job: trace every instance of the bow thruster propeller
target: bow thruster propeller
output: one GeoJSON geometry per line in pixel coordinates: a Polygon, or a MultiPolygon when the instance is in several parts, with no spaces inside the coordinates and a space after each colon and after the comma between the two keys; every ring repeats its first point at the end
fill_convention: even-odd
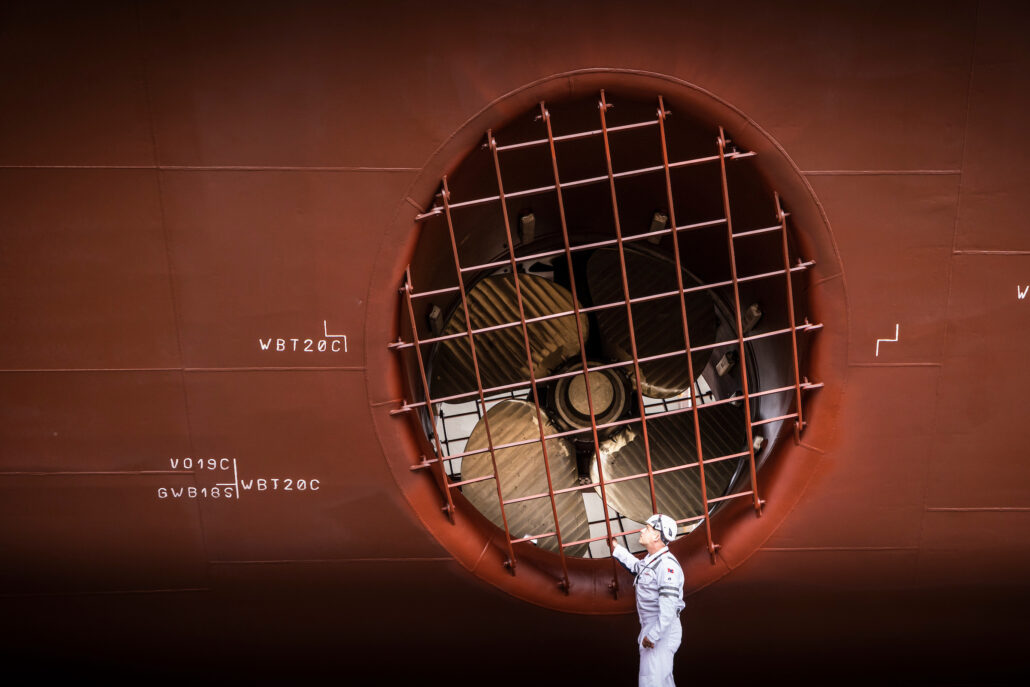
{"type": "MultiPolygon", "coordinates": [[[[535,406],[527,401],[506,400],[492,407],[473,429],[466,447],[466,452],[487,449],[489,445],[486,428],[489,423],[490,436],[494,446],[526,440],[536,440],[519,446],[494,450],[503,499],[507,500],[537,494],[547,494],[548,486],[535,406]]],[[[549,496],[505,505],[505,513],[512,539],[555,531],[553,513],[549,496]]],[[[567,542],[588,539],[589,527],[582,492],[575,491],[556,495],[555,500],[563,541],[567,542]]],[[[564,439],[546,439],[547,457],[554,490],[577,486],[577,469],[574,451],[564,439]]],[[[495,480],[485,480],[463,486],[463,494],[478,510],[499,527],[503,525],[495,480]]],[[[494,474],[489,451],[463,457],[462,480],[494,474]]],[[[555,536],[539,539],[540,548],[556,552],[559,546],[555,536]]],[[[588,545],[581,544],[564,549],[568,556],[584,556],[588,545]]],[[[544,414],[543,430],[546,436],[557,431],[544,414]]]]}
{"type": "MultiPolygon", "coordinates": [[[[632,368],[619,364],[633,360],[625,305],[597,310],[592,336],[587,315],[579,315],[590,374],[585,377],[572,295],[562,284],[536,274],[518,274],[534,377],[560,376],[538,387],[543,408],[539,420],[536,406],[527,400],[505,400],[492,407],[473,429],[464,451],[481,451],[464,457],[460,477],[467,480],[495,474],[488,447],[526,441],[518,446],[494,450],[503,500],[507,501],[540,494],[545,496],[506,504],[504,512],[512,539],[556,531],[543,459],[545,444],[554,491],[598,481],[595,438],[591,428],[597,426],[602,468],[607,481],[647,472],[647,458],[640,420],[625,426],[616,421],[641,411],[632,391],[636,381],[632,368]],[[539,441],[541,421],[545,435],[568,431],[570,437],[539,441]]],[[[670,260],[627,247],[625,261],[631,298],[652,298],[632,305],[638,359],[671,352],[670,356],[640,363],[640,392],[648,398],[672,398],[688,390],[693,382],[687,365],[675,266],[670,260]]],[[[476,360],[483,389],[512,385],[521,394],[530,376],[515,284],[512,274],[496,274],[479,279],[465,295],[475,339],[476,360]]],[[[648,418],[649,445],[658,509],[680,520],[704,512],[698,466],[663,473],[659,471],[697,462],[692,412],[648,418]]],[[[465,336],[441,341],[432,359],[431,386],[434,400],[478,389],[470,346],[465,336]]],[[[743,409],[728,403],[700,409],[701,444],[706,461],[742,451],[746,444],[743,409]]],[[[589,292],[593,306],[624,300],[618,252],[602,248],[582,257],[585,279],[580,292],[589,292]]],[[[627,518],[642,522],[653,513],[647,477],[605,484],[609,505],[627,518]]],[[[707,291],[691,291],[684,295],[692,347],[714,343],[719,322],[713,296],[707,291]]],[[[589,538],[589,525],[581,491],[574,491],[554,496],[564,543],[589,538]]],[[[463,486],[464,496],[495,525],[504,526],[495,480],[484,480],[463,486]]],[[[728,491],[741,459],[730,459],[706,465],[705,481],[710,499],[728,491]]],[[[465,311],[457,301],[439,332],[445,335],[466,333],[465,311]]],[[[701,373],[713,353],[709,350],[691,352],[695,378],[701,373]]],[[[552,551],[559,549],[556,536],[539,538],[539,547],[552,551]]],[[[569,556],[587,555],[585,544],[564,549],[569,556]]],[[[684,270],[683,283],[688,288],[700,282],[684,270]]]]}

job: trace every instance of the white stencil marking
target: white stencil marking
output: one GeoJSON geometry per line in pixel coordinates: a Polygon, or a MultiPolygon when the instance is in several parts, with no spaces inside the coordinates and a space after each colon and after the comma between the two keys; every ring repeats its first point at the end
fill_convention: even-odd
{"type": "Polygon", "coordinates": [[[876,357],[878,357],[879,351],[879,347],[880,343],[885,342],[897,342],[899,339],[899,324],[896,324],[895,336],[891,339],[877,339],[876,344],[876,357]]]}

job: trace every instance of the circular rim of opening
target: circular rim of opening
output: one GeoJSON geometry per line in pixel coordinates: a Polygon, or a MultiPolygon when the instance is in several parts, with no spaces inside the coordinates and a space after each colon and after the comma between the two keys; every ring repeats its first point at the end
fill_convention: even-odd
{"type": "Polygon", "coordinates": [[[418,241],[417,205],[430,206],[441,177],[457,168],[489,129],[497,129],[542,101],[575,97],[606,88],[629,96],[664,97],[670,109],[684,108],[702,119],[720,124],[740,145],[759,154],[755,165],[766,183],[778,192],[793,218],[792,236],[804,258],[816,260],[806,297],[809,314],[834,335],[819,333],[812,340],[806,372],[826,385],[805,401],[806,420],[819,422],[807,428],[800,444],[783,437],[762,466],[764,510],[759,518],[749,503],[734,503],[712,520],[712,534],[720,549],[713,562],[705,546],[691,548],[685,537],[670,547],[683,564],[692,594],[717,580],[749,558],[778,527],[800,497],[827,447],[836,439],[835,416],[846,377],[846,295],[838,251],[827,220],[806,178],[777,142],[742,112],[705,90],[673,77],[633,70],[591,69],[554,75],[519,88],[493,101],[461,126],[431,156],[408,191],[383,242],[371,283],[369,317],[366,328],[369,400],[377,419],[377,434],[397,485],[425,528],[465,569],[515,597],[549,608],[580,613],[623,613],[633,609],[633,597],[622,577],[617,597],[609,587],[611,567],[596,559],[568,558],[570,588],[567,593],[557,585],[562,576],[556,555],[529,547],[520,552],[515,575],[506,567],[503,534],[479,512],[455,512],[453,524],[441,509],[442,499],[436,482],[410,468],[421,458],[419,431],[412,421],[382,414],[382,399],[404,397],[402,360],[384,344],[397,339],[400,314],[396,289],[418,241]]]}

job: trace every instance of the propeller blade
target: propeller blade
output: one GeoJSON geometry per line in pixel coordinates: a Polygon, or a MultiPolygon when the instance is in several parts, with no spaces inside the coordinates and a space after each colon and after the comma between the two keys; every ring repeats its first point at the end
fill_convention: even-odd
{"type": "MultiPolygon", "coordinates": [[[[489,423],[490,435],[494,446],[530,439],[539,439],[536,409],[532,403],[518,400],[506,400],[492,407],[472,430],[465,451],[488,449],[486,426],[489,423]]],[[[548,492],[543,451],[539,440],[519,446],[495,450],[495,456],[504,500],[548,492]]],[[[549,497],[544,497],[505,505],[505,513],[512,539],[555,531],[553,514],[549,497]]],[[[557,495],[554,499],[564,542],[577,541],[589,538],[589,525],[582,493],[577,491],[557,495]]],[[[577,471],[575,453],[564,439],[547,439],[546,444],[552,484],[555,490],[577,486],[577,471]]],[[[462,493],[476,508],[499,527],[503,527],[495,480],[487,480],[462,486],[462,493]]],[[[489,450],[462,458],[462,480],[494,474],[489,450]]],[[[557,552],[558,544],[556,536],[539,539],[540,548],[557,552]]],[[[564,548],[567,556],[585,556],[588,544],[564,548]]],[[[544,416],[544,434],[554,434],[557,429],[544,416]]]]}
{"type": "MultiPolygon", "coordinates": [[[[685,349],[679,296],[673,296],[632,304],[632,310],[638,358],[685,349]]],[[[674,264],[667,260],[626,249],[625,258],[630,297],[636,298],[678,291],[674,264]]],[[[644,395],[655,398],[671,398],[687,390],[692,382],[685,357],[675,356],[640,364],[640,386],[644,395]]],[[[592,254],[587,267],[587,278],[593,304],[597,305],[624,300],[618,252],[612,249],[599,249],[592,254]]],[[[597,319],[606,356],[619,361],[633,360],[625,306],[598,311],[597,319]]],[[[715,342],[718,320],[712,298],[707,292],[693,292],[685,294],[687,315],[692,348],[715,342]]],[[[701,374],[712,354],[711,350],[692,352],[692,358],[695,378],[701,374]]],[[[694,276],[683,270],[684,288],[700,283],[694,276]]]]}
{"type": "MultiPolygon", "coordinates": [[[[559,313],[570,313],[558,318],[531,323],[527,326],[535,376],[539,378],[548,375],[566,359],[580,353],[572,297],[567,289],[545,278],[534,275],[519,274],[519,282],[526,319],[559,313]]],[[[477,360],[483,387],[488,388],[530,380],[521,325],[516,325],[475,335],[477,360]]],[[[473,330],[520,321],[514,278],[510,274],[480,279],[466,296],[473,330]]],[[[438,398],[475,390],[477,386],[470,347],[466,336],[441,342],[433,361],[430,382],[433,397],[438,398]]],[[[466,332],[465,312],[459,303],[441,329],[442,335],[466,332]]],[[[587,316],[580,315],[584,339],[588,338],[589,328],[587,316]]]]}
{"type": "MultiPolygon", "coordinates": [[[[743,457],[710,463],[714,459],[746,450],[747,441],[743,408],[727,403],[698,409],[707,498],[712,499],[726,494],[743,457]]],[[[692,412],[646,419],[652,472],[698,462],[692,412]]],[[[672,516],[678,520],[703,514],[704,510],[700,484],[700,469],[696,466],[654,476],[657,511],[672,516]]],[[[642,428],[638,421],[601,445],[601,462],[606,481],[648,472],[642,428]]],[[[646,477],[605,484],[608,503],[624,516],[641,523],[653,514],[649,483],[646,477]]],[[[591,463],[592,481],[597,482],[597,460],[591,463]]]]}

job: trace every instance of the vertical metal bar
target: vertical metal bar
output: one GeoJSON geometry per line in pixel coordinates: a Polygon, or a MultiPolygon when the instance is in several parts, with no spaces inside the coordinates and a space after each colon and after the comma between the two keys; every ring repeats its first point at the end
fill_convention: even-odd
{"type": "MultiPolygon", "coordinates": [[[[443,410],[441,408],[439,416],[439,422],[440,432],[442,435],[442,446],[446,455],[450,455],[450,441],[447,429],[447,424],[446,417],[443,410]]],[[[445,465],[445,473],[450,472],[450,476],[453,477],[454,470],[452,462],[449,466],[445,465]]],[[[440,458],[440,462],[444,462],[442,455],[440,458]]]]}
{"type": "Polygon", "coordinates": [[[735,253],[725,160],[726,141],[723,128],[719,126],[718,145],[723,203],[726,221],[729,256],[734,293],[736,322],[738,337],[740,370],[742,382],[743,398],[745,406],[745,422],[748,444],[750,474],[754,507],[757,514],[761,515],[762,502],[759,498],[755,463],[753,433],[751,422],[750,397],[742,323],[738,276],[735,261],[735,253]]]}
{"type": "Polygon", "coordinates": [[[708,498],[704,468],[704,460],[699,422],[698,401],[694,382],[695,377],[691,353],[690,337],[682,275],[682,266],[676,229],[677,225],[668,159],[665,125],[666,112],[662,96],[658,98],[658,115],[661,150],[665,177],[669,217],[672,228],[672,240],[682,323],[690,382],[690,390],[701,491],[707,545],[712,563],[715,564],[717,548],[712,539],[708,498]]]}
{"type": "Polygon", "coordinates": [[[782,248],[786,281],[788,308],[789,312],[795,381],[797,418],[795,422],[794,432],[796,441],[800,443],[800,433],[805,424],[803,417],[801,389],[794,306],[793,302],[792,281],[792,274],[790,270],[788,240],[786,222],[786,214],[782,209],[778,192],[774,192],[774,196],[777,217],[781,225],[782,248]]]}
{"type": "Polygon", "coordinates": [[[487,437],[488,445],[508,552],[508,569],[515,575],[516,560],[505,510],[501,482],[487,412],[480,371],[478,367],[478,362],[466,294],[449,203],[450,194],[446,174],[442,181],[442,200],[452,251],[466,327],[479,399],[483,414],[482,419],[487,437]]]}
{"type": "Polygon", "coordinates": [[[403,288],[412,332],[415,352],[426,404],[430,417],[433,437],[440,460],[435,462],[434,468],[438,474],[446,500],[444,510],[451,523],[454,524],[454,505],[450,490],[447,484],[447,478],[443,464],[443,457],[446,455],[442,447],[436,425],[436,416],[431,397],[419,340],[417,324],[413,309],[411,294],[413,289],[412,284],[410,265],[405,270],[405,283],[403,288]]]}
{"type": "Polygon", "coordinates": [[[537,387],[523,301],[508,212],[503,186],[496,141],[491,130],[487,130],[487,135],[489,146],[492,153],[510,261],[526,355],[531,387],[536,411],[537,421],[551,505],[563,576],[560,586],[567,594],[569,590],[569,580],[567,562],[557,511],[544,430],[544,420],[537,387]]]}
{"type": "Polygon", "coordinates": [[[656,500],[649,439],[641,386],[641,377],[630,298],[627,272],[625,262],[624,248],[618,209],[608,133],[605,113],[610,106],[606,103],[604,90],[601,89],[599,107],[601,126],[611,197],[622,284],[625,297],[630,343],[634,370],[636,377],[636,389],[642,429],[653,514],[658,512],[656,500]]]}
{"type": "MultiPolygon", "coordinates": [[[[540,102],[541,118],[546,126],[552,167],[554,178],[566,259],[569,272],[570,286],[582,365],[593,441],[595,448],[595,458],[607,536],[606,545],[612,540],[612,528],[609,516],[604,477],[600,452],[599,439],[589,378],[589,365],[586,353],[584,337],[580,320],[580,312],[568,230],[561,183],[557,164],[554,140],[549,114],[544,102],[540,102]]],[[[617,562],[612,556],[612,580],[609,586],[614,595],[618,597],[617,562]]]]}

